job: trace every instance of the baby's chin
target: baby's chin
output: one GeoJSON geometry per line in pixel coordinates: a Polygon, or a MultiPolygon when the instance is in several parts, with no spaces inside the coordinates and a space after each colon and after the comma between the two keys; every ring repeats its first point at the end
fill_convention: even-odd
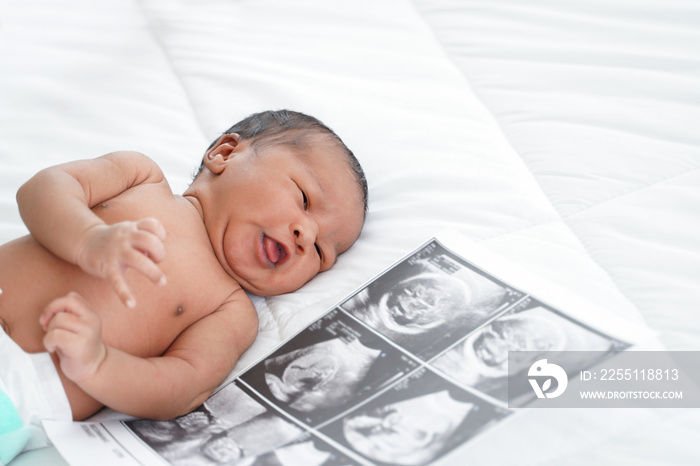
{"type": "Polygon", "coordinates": [[[265,297],[269,297],[291,293],[298,290],[302,287],[318,274],[316,274],[300,284],[298,280],[287,283],[269,283],[262,280],[249,281],[238,277],[233,277],[245,291],[258,296],[265,297]]]}

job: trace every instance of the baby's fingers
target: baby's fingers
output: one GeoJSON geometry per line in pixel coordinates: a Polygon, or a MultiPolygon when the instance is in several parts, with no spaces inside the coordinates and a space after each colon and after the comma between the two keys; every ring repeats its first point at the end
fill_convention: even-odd
{"type": "Polygon", "coordinates": [[[119,298],[128,307],[133,309],[136,305],[136,301],[126,281],[122,271],[120,268],[115,267],[108,272],[106,278],[112,286],[119,298]]]}
{"type": "Polygon", "coordinates": [[[43,342],[46,351],[52,353],[58,351],[62,353],[70,353],[72,349],[79,341],[79,336],[76,332],[64,329],[65,328],[54,328],[47,331],[44,337],[43,342]]]}
{"type": "Polygon", "coordinates": [[[148,232],[154,235],[163,242],[166,238],[166,231],[164,227],[160,221],[154,218],[145,218],[136,222],[137,229],[148,232]]]}
{"type": "Polygon", "coordinates": [[[44,310],[40,318],[40,325],[46,329],[52,321],[60,312],[72,316],[73,320],[86,319],[94,315],[94,313],[87,302],[77,293],[72,292],[67,295],[56,299],[49,303],[44,310]]]}
{"type": "Polygon", "coordinates": [[[132,247],[148,256],[152,260],[157,263],[163,260],[165,256],[165,248],[161,239],[151,233],[143,231],[137,231],[131,240],[132,247]]]}
{"type": "Polygon", "coordinates": [[[75,293],[53,300],[46,308],[41,318],[41,322],[47,330],[43,340],[44,345],[48,352],[56,353],[59,357],[62,371],[68,378],[78,383],[96,372],[101,362],[105,359],[106,349],[101,339],[101,321],[99,317],[82,297],[75,293]]]}
{"type": "Polygon", "coordinates": [[[133,250],[127,257],[127,265],[144,275],[157,285],[162,286],[166,284],[166,280],[165,275],[159,267],[150,257],[151,256],[133,250]]]}
{"type": "Polygon", "coordinates": [[[132,240],[132,246],[142,254],[139,257],[132,254],[129,258],[128,266],[134,268],[151,279],[155,283],[161,286],[165,285],[166,281],[165,275],[156,264],[165,259],[165,248],[163,242],[165,238],[165,230],[160,222],[155,219],[148,218],[137,221],[137,231],[132,240]]]}

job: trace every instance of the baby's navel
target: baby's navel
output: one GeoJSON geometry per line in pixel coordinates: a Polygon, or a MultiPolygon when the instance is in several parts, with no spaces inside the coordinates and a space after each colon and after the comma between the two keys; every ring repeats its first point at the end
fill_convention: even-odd
{"type": "Polygon", "coordinates": [[[179,316],[183,314],[184,312],[184,308],[182,305],[178,305],[175,311],[175,316],[179,316]]]}

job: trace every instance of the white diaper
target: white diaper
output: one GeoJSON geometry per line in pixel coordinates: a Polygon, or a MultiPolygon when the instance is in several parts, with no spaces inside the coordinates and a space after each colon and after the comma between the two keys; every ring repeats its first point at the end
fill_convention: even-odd
{"type": "Polygon", "coordinates": [[[13,403],[24,425],[29,427],[32,432],[24,450],[39,448],[51,445],[40,422],[44,420],[72,421],[72,414],[69,403],[57,371],[48,353],[27,354],[0,328],[0,390],[6,394],[13,403]]]}

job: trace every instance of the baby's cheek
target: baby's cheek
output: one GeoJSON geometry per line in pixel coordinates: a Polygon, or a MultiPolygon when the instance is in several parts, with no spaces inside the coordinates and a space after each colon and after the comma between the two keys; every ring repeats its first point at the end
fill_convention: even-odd
{"type": "Polygon", "coordinates": [[[305,270],[293,270],[289,269],[279,274],[280,270],[274,270],[273,275],[265,282],[259,284],[257,288],[261,291],[260,295],[269,296],[274,296],[293,292],[299,289],[314,277],[318,273],[305,270]]]}

